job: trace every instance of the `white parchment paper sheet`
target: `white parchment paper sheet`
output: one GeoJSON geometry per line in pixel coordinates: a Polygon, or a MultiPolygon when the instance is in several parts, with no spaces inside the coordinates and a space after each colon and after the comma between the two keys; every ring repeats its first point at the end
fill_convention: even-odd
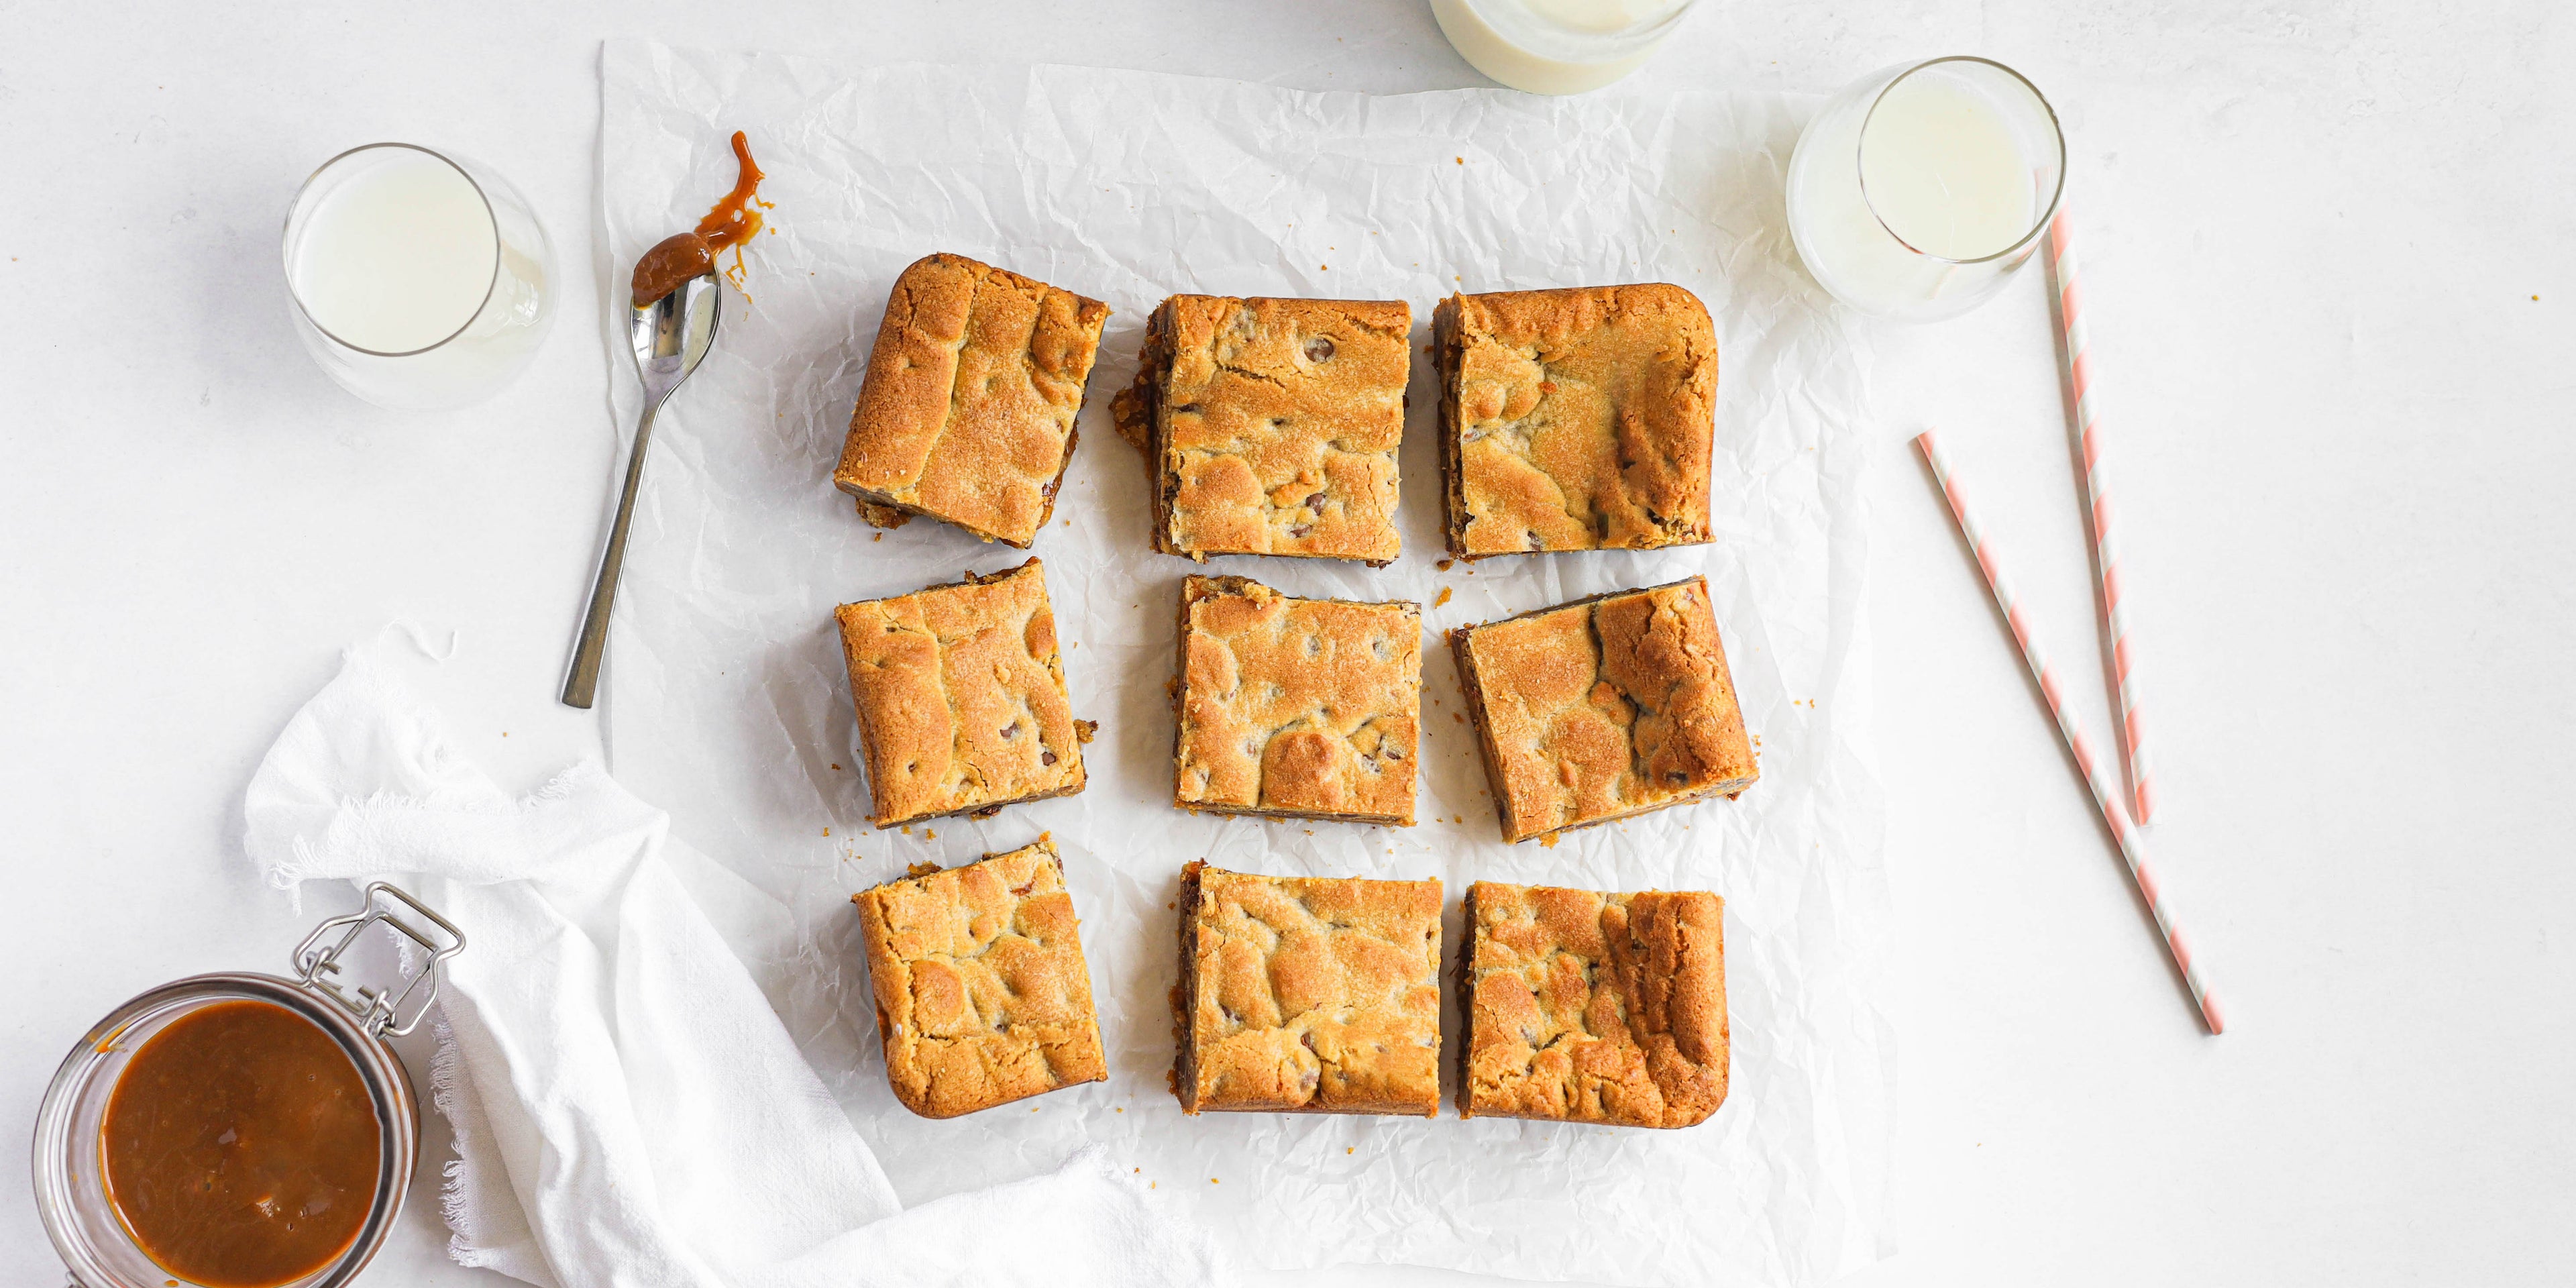
{"type": "MultiPolygon", "coordinates": [[[[662,415],[611,643],[607,708],[616,770],[690,841],[787,905],[795,930],[752,952],[776,1004],[910,1203],[1035,1172],[1098,1139],[1255,1262],[1288,1268],[1368,1259],[1634,1284],[1816,1283],[1885,1250],[1892,1041],[1869,993],[1889,934],[1879,793],[1866,761],[1861,627],[1864,356],[1794,261],[1781,220],[1783,169],[1810,102],[1772,94],[1546,100],[1491,90],[1379,97],[1075,68],[842,67],[799,58],[613,42],[604,51],[602,268],[614,291],[644,247],[693,221],[730,183],[729,132],[747,129],[776,205],[714,354],[662,415]],[[1499,560],[1441,571],[1430,364],[1417,360],[1402,464],[1405,558],[1383,571],[1318,561],[1218,560],[1295,594],[1423,601],[1432,631],[1704,570],[1764,776],[1742,799],[1655,814],[1542,847],[1501,845],[1446,647],[1427,639],[1420,825],[1406,830],[1191,816],[1169,806],[1173,619],[1185,561],[1149,552],[1142,465],[1105,414],[1131,376],[1146,314],[1169,292],[1406,299],[1421,325],[1447,292],[1644,281],[1677,281],[1707,301],[1721,336],[1712,547],[1499,560]],[[1441,877],[1452,902],[1476,878],[1615,889],[1710,888],[1726,897],[1734,1080],[1725,1108],[1698,1129],[1664,1132],[1479,1120],[1180,1113],[1168,1090],[1177,872],[1189,858],[1260,872],[1441,877]],[[925,519],[880,537],[828,482],[889,286],[906,263],[938,249],[967,254],[1109,302],[1114,309],[1055,521],[1040,538],[1077,714],[1101,722],[1084,795],[890,834],[870,830],[832,606],[1016,565],[1025,556],[925,519]],[[955,864],[1044,832],[1065,849],[1113,1072],[1109,1081],[942,1123],[912,1117],[886,1090],[848,895],[923,859],[955,864]]],[[[632,423],[631,360],[614,350],[619,417],[632,423]]]]}

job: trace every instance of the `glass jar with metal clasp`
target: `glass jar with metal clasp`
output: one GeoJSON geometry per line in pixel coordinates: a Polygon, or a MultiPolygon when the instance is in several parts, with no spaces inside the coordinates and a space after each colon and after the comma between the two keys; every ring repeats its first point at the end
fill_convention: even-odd
{"type": "Polygon", "coordinates": [[[419,1145],[418,1103],[405,1068],[385,1039],[413,1032],[437,995],[443,964],[466,946],[458,928],[405,891],[380,881],[367,887],[364,909],[320,923],[294,950],[292,978],[251,972],[206,974],[172,981],[138,995],[103,1017],[75,1046],[50,1083],[37,1114],[32,1163],[36,1207],[77,1288],[335,1288],[355,1278],[379,1249],[399,1215],[419,1145]],[[295,1099],[325,1085],[345,1091],[333,1108],[348,1144],[335,1161],[368,1206],[354,1219],[347,1206],[304,1223],[309,1267],[268,1257],[269,1270],[222,1271],[214,1254],[189,1263],[155,1240],[156,1229],[185,1228],[200,1239],[201,1221],[248,1223],[247,1237],[261,1237],[263,1217],[292,1230],[297,1213],[282,1216],[259,1185],[285,1190],[240,1154],[307,1130],[295,1099]],[[383,988],[357,981],[344,957],[370,925],[391,929],[406,961],[383,988]],[[154,1155],[157,1165],[190,1169],[176,1186],[162,1176],[148,1193],[118,1170],[131,1142],[149,1131],[174,1132],[191,1147],[154,1155]],[[328,1079],[256,1077],[281,1046],[317,1057],[328,1079]],[[222,1057],[200,1087],[159,1068],[183,1049],[222,1057]],[[225,1051],[225,1035],[259,1031],[232,1022],[254,1018],[290,1041],[259,1051],[225,1051]],[[221,1116],[268,1113],[278,1128],[263,1140],[221,1116]],[[370,1196],[363,1172],[371,1111],[374,1166],[370,1196]],[[217,1116],[194,1128],[184,1114],[201,1111],[217,1116]],[[354,1067],[354,1079],[329,1058],[336,1051],[354,1067]],[[204,1211],[174,1211],[203,1195],[204,1211]]]}

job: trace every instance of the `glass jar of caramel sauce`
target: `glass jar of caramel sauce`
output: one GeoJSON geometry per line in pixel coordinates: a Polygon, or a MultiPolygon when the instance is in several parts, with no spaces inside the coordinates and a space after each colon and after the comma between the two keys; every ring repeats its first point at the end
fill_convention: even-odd
{"type": "Polygon", "coordinates": [[[368,887],[364,911],[324,922],[295,949],[293,978],[254,973],[207,974],[169,982],[131,999],[92,1027],[58,1070],[38,1110],[32,1167],[38,1211],[77,1288],[332,1288],[354,1279],[378,1250],[400,1213],[418,1147],[417,1101],[404,1066],[384,1039],[412,1032],[436,996],[441,965],[465,946],[461,931],[410,895],[381,881],[368,887]],[[342,956],[372,924],[392,930],[405,965],[382,989],[353,981],[342,956]]]}

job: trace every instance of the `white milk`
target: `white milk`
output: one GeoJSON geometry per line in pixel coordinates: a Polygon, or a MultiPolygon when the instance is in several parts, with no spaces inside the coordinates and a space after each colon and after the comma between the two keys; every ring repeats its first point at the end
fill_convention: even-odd
{"type": "Polygon", "coordinates": [[[1987,297],[2029,254],[2023,243],[2054,188],[2059,154],[2032,155],[2036,128],[2019,130],[1980,80],[1999,81],[1992,64],[1944,60],[1892,80],[1894,69],[1836,96],[1809,126],[1792,161],[1788,184],[1788,215],[1795,243],[1810,272],[1838,298],[1865,312],[1913,321],[1953,316],[1987,297]]]}
{"type": "Polygon", "coordinates": [[[1552,95],[1580,93],[1610,84],[1641,66],[1663,44],[1675,24],[1668,22],[1691,0],[1432,0],[1432,11],[1447,38],[1463,58],[1493,80],[1527,92],[1552,95]]]}
{"type": "Polygon", "coordinates": [[[490,208],[470,180],[454,166],[429,152],[391,148],[321,198],[309,214],[291,260],[292,286],[316,324],[349,346],[397,355],[428,348],[450,338],[473,319],[494,286],[500,243],[490,208]]]}
{"type": "Polygon", "coordinates": [[[1894,234],[1923,253],[1953,260],[1975,260],[2006,250],[2031,228],[2035,196],[2029,166],[2008,123],[1986,96],[1944,77],[1917,76],[1898,81],[1883,97],[1860,142],[1860,174],[1871,207],[1894,234]]]}

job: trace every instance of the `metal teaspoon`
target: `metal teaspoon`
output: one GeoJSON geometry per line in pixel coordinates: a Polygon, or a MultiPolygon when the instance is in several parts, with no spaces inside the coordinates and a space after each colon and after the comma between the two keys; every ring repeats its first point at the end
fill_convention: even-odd
{"type": "Polygon", "coordinates": [[[693,278],[650,304],[633,307],[629,323],[630,343],[646,394],[627,465],[622,491],[561,700],[567,705],[588,710],[593,704],[612,606],[622,565],[632,512],[655,417],[661,405],[695,369],[710,350],[719,326],[720,279],[711,272],[693,278]]]}

